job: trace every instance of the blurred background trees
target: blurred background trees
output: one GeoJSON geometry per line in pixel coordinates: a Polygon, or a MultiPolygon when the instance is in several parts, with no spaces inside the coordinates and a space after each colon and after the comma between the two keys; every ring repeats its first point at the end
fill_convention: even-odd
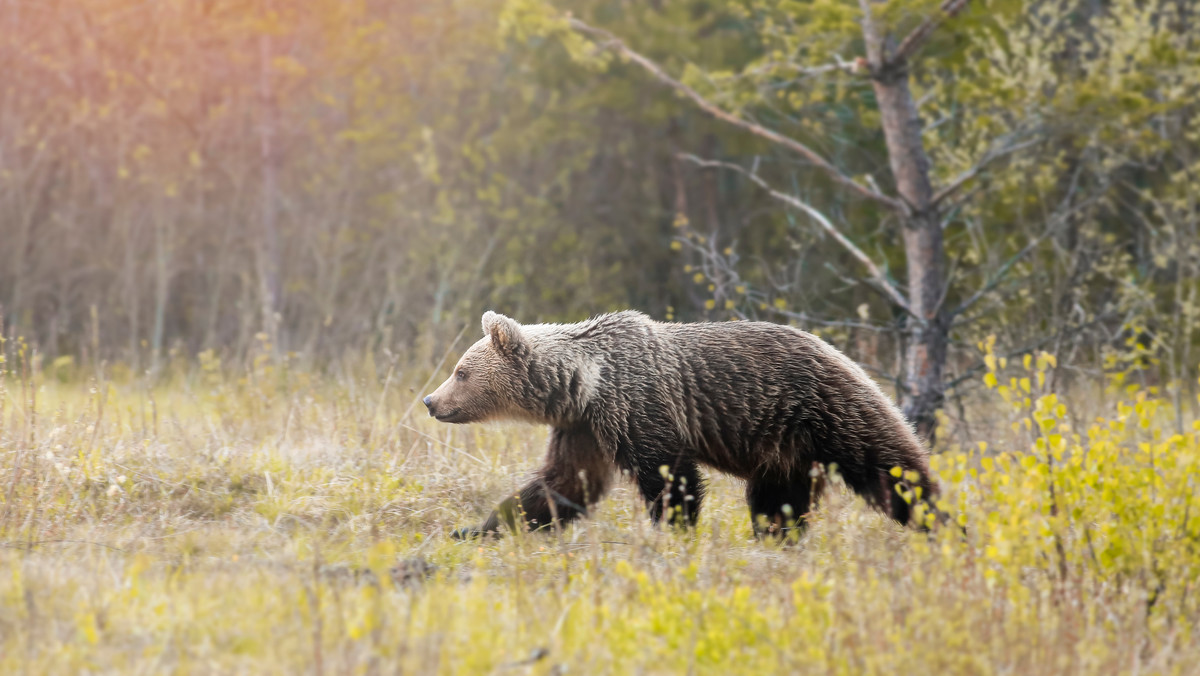
{"type": "Polygon", "coordinates": [[[633,306],[661,319],[769,319],[816,330],[893,384],[898,399],[912,394],[912,345],[923,324],[895,300],[915,293],[907,237],[915,215],[941,243],[940,282],[926,320],[944,322],[944,356],[935,405],[953,417],[965,389],[984,371],[977,342],[994,333],[1000,356],[1045,349],[1060,355],[1056,378],[1101,372],[1158,382],[1194,383],[1199,252],[1196,191],[1200,136],[1200,47],[1193,4],[1184,0],[975,0],[965,3],[835,0],[618,1],[614,0],[309,0],[51,0],[0,5],[0,304],[6,336],[23,335],[47,356],[119,361],[138,373],[156,369],[168,355],[212,350],[238,361],[261,341],[321,365],[349,350],[387,350],[415,361],[440,352],[487,307],[531,321],[576,320],[601,311],[633,306]],[[869,8],[884,55],[904,54],[902,72],[916,108],[934,208],[888,205],[912,200],[896,179],[877,86],[880,64],[863,39],[864,7],[869,8]],[[713,115],[632,59],[639,55],[717,110],[801,144],[836,168],[835,175],[794,149],[713,115]]]}

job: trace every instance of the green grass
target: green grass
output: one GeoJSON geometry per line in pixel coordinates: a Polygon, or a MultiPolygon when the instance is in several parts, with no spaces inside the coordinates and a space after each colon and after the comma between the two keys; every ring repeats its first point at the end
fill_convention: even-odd
{"type": "Polygon", "coordinates": [[[945,507],[967,524],[967,535],[946,527],[931,536],[899,528],[841,489],[830,491],[798,545],[755,542],[737,481],[717,476],[698,530],[682,533],[654,529],[632,487],[620,485],[591,517],[555,534],[528,535],[485,544],[455,542],[444,535],[453,527],[476,522],[538,463],[546,432],[532,427],[438,426],[413,407],[424,378],[397,372],[386,377],[323,378],[259,363],[236,375],[209,360],[158,383],[93,383],[77,375],[6,381],[0,399],[0,673],[840,673],[1062,674],[1067,673],[1197,673],[1200,662],[1200,501],[1200,433],[1179,429],[1168,404],[1141,390],[1111,395],[1101,419],[1073,417],[1034,377],[1046,364],[989,382],[1001,394],[983,416],[1014,427],[986,446],[942,448],[934,460],[945,490],[945,507]]]}

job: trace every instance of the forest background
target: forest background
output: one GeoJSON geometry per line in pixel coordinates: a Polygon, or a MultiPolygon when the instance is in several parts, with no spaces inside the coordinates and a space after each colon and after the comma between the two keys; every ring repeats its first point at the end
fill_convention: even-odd
{"type": "Polygon", "coordinates": [[[633,307],[660,319],[789,321],[820,333],[870,368],[905,401],[922,321],[944,324],[941,382],[953,405],[981,371],[978,340],[996,334],[1001,354],[1016,356],[1047,348],[1059,355],[1064,375],[1156,365],[1154,376],[1190,383],[1200,266],[1194,179],[1200,135],[1194,6],[1187,2],[876,2],[876,20],[891,41],[919,37],[903,56],[931,193],[923,212],[937,221],[935,308],[916,309],[915,259],[906,238],[915,208],[889,161],[898,161],[866,53],[859,4],[835,1],[501,3],[487,0],[420,2],[136,2],[91,1],[6,4],[0,125],[0,297],[6,334],[35,343],[46,363],[68,356],[76,366],[101,359],[140,375],[171,358],[208,351],[241,364],[264,332],[275,351],[326,367],[352,352],[381,351],[426,365],[488,307],[526,321],[570,321],[608,310],[633,307]]]}

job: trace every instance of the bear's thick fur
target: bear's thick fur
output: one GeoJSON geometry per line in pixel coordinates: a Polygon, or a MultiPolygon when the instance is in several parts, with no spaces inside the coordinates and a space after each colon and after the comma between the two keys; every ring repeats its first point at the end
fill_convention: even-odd
{"type": "Polygon", "coordinates": [[[504,502],[482,525],[459,534],[497,533],[502,523],[514,529],[521,515],[531,529],[577,517],[604,494],[616,469],[626,471],[636,482],[654,520],[693,523],[705,496],[700,464],[746,480],[746,495],[756,532],[778,533],[803,521],[817,499],[821,483],[819,467],[834,464],[848,486],[903,525],[911,522],[917,498],[931,500],[937,490],[928,470],[927,451],[893,403],[857,364],[817,337],[794,328],[763,322],[659,323],[638,312],[623,311],[572,324],[523,325],[494,311],[483,314],[484,338],[467,350],[448,380],[424,400],[432,416],[449,424],[513,418],[552,427],[545,465],[520,494],[504,502]]]}

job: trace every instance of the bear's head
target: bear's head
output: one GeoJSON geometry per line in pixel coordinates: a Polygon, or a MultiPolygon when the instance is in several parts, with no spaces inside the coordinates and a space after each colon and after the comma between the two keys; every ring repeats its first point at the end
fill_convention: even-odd
{"type": "Polygon", "coordinates": [[[532,345],[521,325],[506,316],[488,310],[482,317],[484,337],[469,348],[457,364],[451,376],[432,393],[423,399],[431,415],[443,423],[467,423],[506,419],[537,420],[538,402],[525,400],[529,398],[525,375],[532,345]]]}

